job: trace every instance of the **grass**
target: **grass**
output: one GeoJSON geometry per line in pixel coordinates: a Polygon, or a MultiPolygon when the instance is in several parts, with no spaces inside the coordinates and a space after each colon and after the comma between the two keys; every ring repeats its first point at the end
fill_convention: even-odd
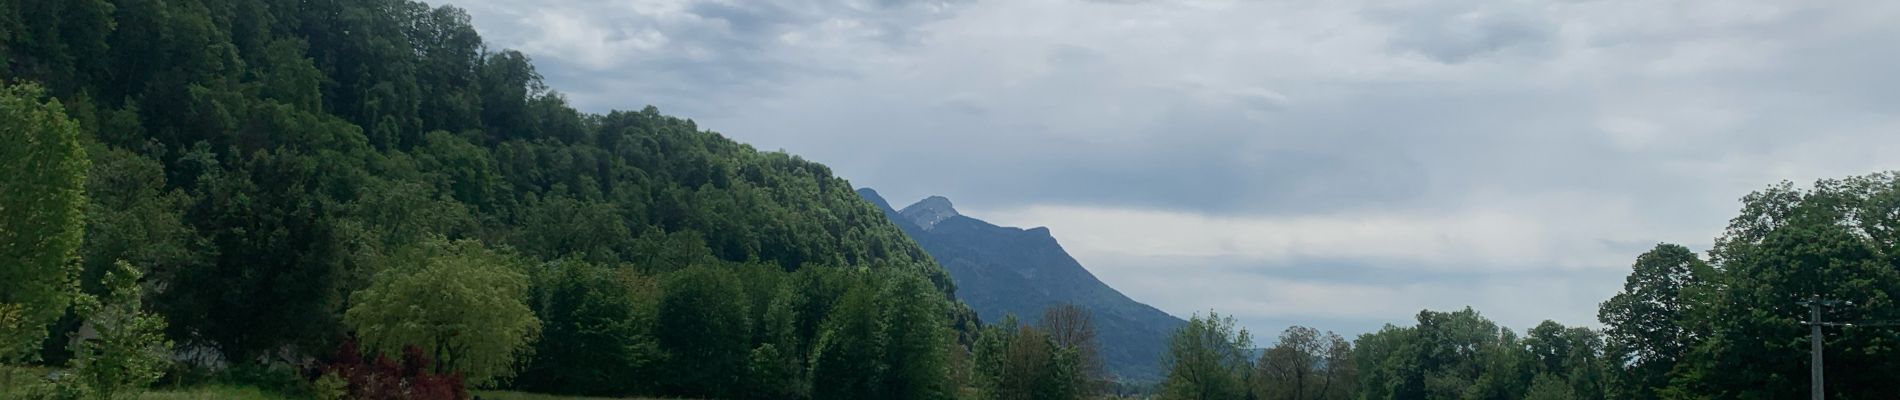
{"type": "Polygon", "coordinates": [[[289,398],[276,393],[267,391],[254,387],[215,385],[210,385],[180,390],[160,390],[148,391],[137,398],[143,400],[285,400],[289,398]]]}
{"type": "MultiPolygon", "coordinates": [[[[142,400],[289,400],[293,398],[257,387],[222,384],[211,384],[185,388],[161,388],[148,391],[136,398],[142,400]]],[[[45,368],[35,367],[0,366],[0,400],[24,398],[35,393],[35,387],[43,384],[45,375],[51,370],[45,368]]],[[[635,400],[651,398],[630,398],[626,399],[568,396],[509,391],[499,391],[477,390],[474,395],[486,400],[635,400]]]]}
{"type": "Polygon", "coordinates": [[[0,399],[8,399],[25,398],[44,391],[44,376],[50,369],[35,367],[25,367],[0,365],[0,399]]]}
{"type": "MultiPolygon", "coordinates": [[[[291,399],[280,394],[255,387],[216,384],[184,388],[164,388],[149,390],[135,398],[141,400],[286,400],[291,399]]],[[[44,379],[52,369],[41,367],[0,366],[0,400],[35,398],[50,393],[52,384],[44,379]]]]}
{"type": "MultiPolygon", "coordinates": [[[[622,399],[598,397],[580,397],[507,391],[475,391],[474,395],[485,400],[622,400],[622,399]]],[[[647,399],[645,398],[629,398],[626,400],[639,399],[647,399]]]]}

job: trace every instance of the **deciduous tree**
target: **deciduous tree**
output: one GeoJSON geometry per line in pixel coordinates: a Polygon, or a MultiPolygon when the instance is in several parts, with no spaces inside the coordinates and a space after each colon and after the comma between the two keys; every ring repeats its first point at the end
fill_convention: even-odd
{"type": "Polygon", "coordinates": [[[0,172],[0,204],[0,259],[12,265],[0,269],[0,363],[31,355],[48,333],[46,327],[65,312],[75,293],[76,255],[82,240],[85,197],[83,190],[89,162],[80,143],[77,124],[67,117],[59,100],[47,99],[39,86],[28,84],[0,86],[0,172]]]}

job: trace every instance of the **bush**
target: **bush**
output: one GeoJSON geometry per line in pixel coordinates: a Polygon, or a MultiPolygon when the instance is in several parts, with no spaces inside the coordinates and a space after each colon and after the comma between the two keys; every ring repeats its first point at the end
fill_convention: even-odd
{"type": "Polygon", "coordinates": [[[93,397],[108,399],[127,394],[135,395],[145,389],[162,375],[171,343],[162,336],[166,325],[162,318],[143,311],[140,307],[142,292],[138,281],[142,273],[121,260],[103,277],[108,294],[99,297],[79,296],[77,309],[97,333],[97,338],[78,341],[74,346],[74,379],[93,397]]]}
{"type": "Polygon", "coordinates": [[[403,346],[401,363],[391,360],[383,355],[378,355],[373,359],[365,359],[354,341],[345,341],[323,372],[325,376],[318,381],[343,381],[344,398],[364,400],[458,400],[469,398],[461,373],[433,374],[430,368],[431,361],[416,345],[403,346]]]}

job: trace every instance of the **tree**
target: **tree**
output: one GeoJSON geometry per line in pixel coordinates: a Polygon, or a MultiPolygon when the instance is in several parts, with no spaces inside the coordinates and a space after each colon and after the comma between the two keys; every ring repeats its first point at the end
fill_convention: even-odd
{"type": "Polygon", "coordinates": [[[826,318],[823,331],[816,339],[811,360],[812,399],[863,399],[882,398],[878,392],[883,365],[881,361],[885,340],[882,322],[878,316],[875,288],[860,283],[847,290],[826,318]]]}
{"type": "Polygon", "coordinates": [[[1704,284],[1705,277],[1714,272],[1710,267],[1685,247],[1664,243],[1639,256],[1633,266],[1622,291],[1601,305],[1598,318],[1606,327],[1604,335],[1618,350],[1610,361],[1620,377],[1617,389],[1619,397],[1637,399],[1655,399],[1658,395],[1656,390],[1668,385],[1670,371],[1706,333],[1691,331],[1697,327],[1688,319],[1695,304],[1686,297],[1689,292],[1704,284]]]}
{"type": "Polygon", "coordinates": [[[1204,317],[1195,315],[1172,335],[1168,353],[1164,355],[1164,363],[1169,369],[1162,385],[1162,397],[1168,399],[1233,399],[1247,397],[1249,388],[1247,384],[1252,368],[1249,352],[1252,347],[1251,335],[1243,328],[1237,328],[1235,319],[1229,315],[1225,317],[1211,311],[1204,317]]]}
{"type": "Polygon", "coordinates": [[[653,279],[569,258],[544,264],[533,277],[530,300],[543,324],[542,334],[536,345],[533,358],[515,381],[517,387],[543,392],[603,396],[628,395],[654,389],[636,377],[652,375],[660,357],[660,350],[652,334],[659,291],[653,279]]]}
{"type": "Polygon", "coordinates": [[[78,138],[78,125],[67,117],[59,100],[45,99],[41,87],[30,84],[0,86],[0,172],[0,209],[0,259],[14,264],[0,269],[0,363],[28,356],[48,334],[46,326],[65,313],[74,293],[75,255],[82,242],[85,178],[89,163],[78,138]]]}
{"type": "Polygon", "coordinates": [[[1574,400],[1578,398],[1572,387],[1561,378],[1548,374],[1539,374],[1533,380],[1524,399],[1529,400],[1574,400]]]}
{"type": "Polygon", "coordinates": [[[127,263],[119,260],[102,278],[106,293],[101,296],[81,295],[76,306],[77,312],[86,316],[86,323],[96,334],[97,338],[75,338],[75,374],[90,394],[102,399],[112,399],[127,395],[135,395],[160,377],[170,356],[171,342],[164,338],[165,322],[161,317],[142,311],[141,272],[127,263]]]}
{"type": "Polygon", "coordinates": [[[407,345],[419,346],[435,361],[436,373],[462,372],[471,385],[481,386],[513,375],[514,361],[528,354],[541,325],[525,303],[528,288],[523,263],[510,254],[489,249],[476,240],[448,241],[437,236],[395,256],[373,285],[353,294],[346,319],[367,347],[380,354],[393,355],[407,345]]]}
{"type": "Polygon", "coordinates": [[[1351,398],[1353,385],[1356,379],[1356,367],[1353,362],[1351,344],[1337,334],[1327,332],[1323,335],[1316,329],[1294,325],[1282,333],[1277,344],[1262,354],[1253,371],[1256,396],[1261,399],[1274,400],[1344,399],[1351,398]]]}
{"type": "MultiPolygon", "coordinates": [[[[1565,392],[1573,397],[1584,399],[1604,399],[1608,394],[1608,381],[1605,377],[1604,342],[1600,334],[1593,330],[1581,327],[1569,328],[1553,321],[1546,321],[1527,331],[1522,343],[1523,347],[1528,354],[1531,371],[1538,377],[1548,376],[1557,378],[1569,389],[1565,392]]],[[[1538,384],[1537,379],[1532,380],[1532,390],[1538,384]]]]}
{"type": "Polygon", "coordinates": [[[1352,356],[1358,368],[1360,397],[1367,399],[1459,399],[1518,398],[1524,396],[1533,378],[1528,355],[1512,330],[1500,327],[1470,308],[1453,312],[1420,311],[1415,327],[1388,326],[1380,331],[1360,336],[1352,356]]]}
{"type": "Polygon", "coordinates": [[[1358,382],[1360,397],[1366,399],[1419,399],[1425,396],[1424,375],[1420,368],[1418,355],[1420,351],[1416,327],[1399,327],[1388,324],[1378,331],[1361,335],[1355,342],[1353,358],[1360,374],[1358,382]]]}
{"type": "Polygon", "coordinates": [[[949,375],[947,350],[953,344],[946,320],[949,310],[945,305],[948,300],[922,277],[900,272],[881,275],[881,304],[884,308],[882,318],[884,331],[880,336],[887,342],[882,346],[885,371],[880,382],[883,387],[879,393],[888,398],[921,399],[949,399],[953,393],[947,382],[949,375]]]}
{"type": "Polygon", "coordinates": [[[1418,362],[1426,397],[1433,399],[1484,398],[1515,398],[1523,395],[1531,377],[1523,364],[1525,357],[1514,332],[1501,327],[1468,307],[1459,311],[1447,312],[1422,311],[1417,318],[1418,362]]]}
{"type": "Polygon", "coordinates": [[[1037,325],[1040,330],[1047,333],[1055,346],[1073,353],[1075,358],[1074,373],[1064,378],[1072,381],[1069,385],[1077,389],[1078,394],[1091,394],[1099,392],[1103,382],[1107,380],[1093,319],[1090,312],[1074,304],[1066,303],[1046,308],[1037,325]]]}
{"type": "MultiPolygon", "coordinates": [[[[1744,196],[1742,209],[1709,253],[1717,275],[1707,293],[1694,298],[1707,309],[1690,318],[1694,332],[1707,332],[1707,337],[1690,349],[1665,395],[1727,398],[1736,397],[1791,398],[1803,396],[1809,389],[1809,348],[1808,309],[1799,303],[1814,296],[1853,304],[1825,309],[1826,321],[1900,321],[1900,229],[1900,175],[1884,173],[1816,182],[1812,189],[1797,189],[1787,182],[1744,196]]],[[[1900,342],[1900,329],[1868,328],[1826,328],[1825,357],[1829,398],[1880,398],[1892,396],[1892,376],[1900,376],[1900,352],[1892,345],[1900,342]]]]}
{"type": "Polygon", "coordinates": [[[661,389],[667,395],[701,397],[727,397],[742,386],[751,348],[749,344],[750,331],[744,293],[735,276],[729,271],[720,267],[696,266],[666,277],[663,294],[658,305],[655,332],[658,345],[667,354],[665,364],[668,375],[662,382],[661,389]]]}

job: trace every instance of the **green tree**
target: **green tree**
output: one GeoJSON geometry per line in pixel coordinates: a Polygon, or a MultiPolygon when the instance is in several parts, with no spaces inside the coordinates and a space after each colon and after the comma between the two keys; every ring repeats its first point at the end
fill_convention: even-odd
{"type": "Polygon", "coordinates": [[[1598,318],[1606,327],[1604,335],[1614,349],[1610,362],[1617,376],[1616,397],[1647,400],[1658,398],[1657,389],[1668,386],[1670,373],[1689,350],[1707,334],[1691,330],[1698,328],[1690,319],[1695,302],[1690,301],[1688,294],[1704,284],[1705,276],[1714,273],[1711,268],[1686,247],[1670,244],[1660,244],[1638,257],[1622,291],[1601,305],[1598,318]]]}
{"type": "Polygon", "coordinates": [[[1047,334],[1030,326],[1018,326],[1004,351],[996,395],[997,399],[1075,398],[1074,394],[1067,385],[1071,383],[1063,380],[1062,367],[1058,362],[1058,355],[1061,350],[1057,348],[1047,334]]]}
{"type": "Polygon", "coordinates": [[[947,299],[922,277],[906,273],[890,273],[883,276],[881,288],[882,322],[883,332],[880,336],[885,339],[882,363],[887,367],[880,382],[883,387],[880,392],[884,397],[911,399],[948,399],[953,393],[948,384],[949,372],[947,353],[953,342],[945,319],[948,315],[947,299]]]}
{"type": "Polygon", "coordinates": [[[667,276],[663,294],[658,305],[655,335],[660,348],[667,353],[665,365],[668,375],[661,385],[664,393],[675,396],[716,397],[729,396],[742,386],[750,350],[749,342],[750,332],[744,293],[737,279],[730,271],[719,267],[697,266],[667,276]]]}
{"type": "Polygon", "coordinates": [[[171,353],[171,342],[164,337],[165,322],[161,317],[142,311],[141,273],[127,262],[119,261],[103,275],[104,296],[82,295],[75,308],[77,312],[86,316],[85,322],[96,334],[96,338],[75,338],[74,359],[75,374],[87,393],[100,399],[112,399],[124,396],[135,396],[162,375],[171,353]]]}
{"type": "Polygon", "coordinates": [[[518,387],[543,392],[603,396],[629,395],[655,389],[638,377],[652,375],[661,355],[652,333],[659,291],[654,279],[572,259],[564,259],[545,264],[535,275],[530,300],[543,324],[543,332],[535,347],[534,356],[514,382],[518,387]]]}
{"type": "Polygon", "coordinates": [[[1548,374],[1539,374],[1533,380],[1524,399],[1529,400],[1574,400],[1579,398],[1575,393],[1571,385],[1562,378],[1548,374]]]}
{"type": "Polygon", "coordinates": [[[1456,312],[1422,311],[1417,317],[1418,361],[1426,398],[1433,399],[1521,398],[1531,378],[1524,364],[1525,357],[1515,334],[1510,329],[1501,327],[1468,307],[1456,312]]]}
{"type": "Polygon", "coordinates": [[[822,333],[816,338],[810,363],[812,397],[819,399],[863,399],[884,398],[879,393],[879,382],[885,366],[882,362],[884,332],[877,302],[876,288],[860,282],[846,291],[826,318],[822,333]]]}
{"type": "Polygon", "coordinates": [[[1357,374],[1353,358],[1351,343],[1338,335],[1330,332],[1323,334],[1316,329],[1294,325],[1282,333],[1276,345],[1264,351],[1255,366],[1253,382],[1255,397],[1267,400],[1351,399],[1357,374]]]}
{"type": "Polygon", "coordinates": [[[1012,315],[1007,315],[1001,323],[984,327],[975,346],[976,383],[982,398],[1015,400],[1036,399],[1069,399],[1084,398],[1088,393],[1076,378],[1083,374],[1079,354],[1075,349],[1059,345],[1056,339],[1039,329],[1019,324],[1012,315]]]}
{"type": "Polygon", "coordinates": [[[1420,368],[1418,355],[1421,350],[1416,327],[1399,327],[1388,324],[1378,331],[1361,335],[1354,343],[1353,359],[1360,374],[1358,382],[1360,399],[1416,399],[1425,398],[1424,375],[1420,368]]]}
{"type": "MultiPolygon", "coordinates": [[[[1809,391],[1809,328],[1802,323],[1810,317],[1800,302],[1814,296],[1853,303],[1828,309],[1822,317],[1832,322],[1900,320],[1900,251],[1900,175],[1886,173],[1817,182],[1810,190],[1797,189],[1785,182],[1742,198],[1743,208],[1709,253],[1718,275],[1707,295],[1695,298],[1708,308],[1691,318],[1694,332],[1708,332],[1688,353],[1665,395],[1725,398],[1796,398],[1809,391]]],[[[1892,396],[1892,376],[1900,376],[1900,329],[1874,328],[1827,328],[1825,352],[1829,398],[1879,398],[1892,396]]]]}
{"type": "Polygon", "coordinates": [[[1099,392],[1108,378],[1101,356],[1092,314],[1085,309],[1074,304],[1066,303],[1046,308],[1037,323],[1037,328],[1049,335],[1050,339],[1056,347],[1073,355],[1073,366],[1065,369],[1073,371],[1062,378],[1070,381],[1067,386],[1072,387],[1077,397],[1093,395],[1099,392]]]}
{"type": "Polygon", "coordinates": [[[1519,339],[1510,329],[1502,328],[1470,308],[1452,312],[1421,311],[1413,328],[1388,326],[1378,332],[1362,335],[1356,344],[1352,357],[1356,362],[1359,377],[1359,397],[1367,399],[1483,399],[1516,398],[1524,396],[1534,376],[1530,357],[1519,339]]]}
{"type": "Polygon", "coordinates": [[[353,294],[346,319],[366,346],[384,354],[396,354],[404,345],[415,345],[432,355],[437,373],[462,372],[471,385],[481,386],[512,375],[515,361],[528,354],[541,325],[525,303],[528,288],[523,262],[511,255],[489,249],[474,240],[449,241],[435,237],[390,258],[391,264],[373,285],[353,294]]]}
{"type": "Polygon", "coordinates": [[[1235,318],[1210,311],[1206,316],[1193,316],[1187,324],[1177,330],[1170,339],[1169,352],[1164,355],[1164,365],[1168,367],[1166,378],[1161,387],[1161,397],[1168,399],[1235,399],[1247,397],[1249,376],[1252,370],[1250,351],[1252,344],[1251,335],[1243,328],[1237,328],[1235,318]]]}
{"type": "Polygon", "coordinates": [[[25,84],[0,86],[0,172],[0,203],[0,259],[16,264],[0,269],[0,363],[28,356],[48,336],[47,326],[65,313],[74,293],[75,255],[82,241],[85,179],[89,163],[78,137],[78,124],[67,118],[59,101],[46,98],[38,86],[25,84]]]}
{"type": "MultiPolygon", "coordinates": [[[[1596,331],[1581,327],[1566,327],[1553,321],[1546,321],[1527,331],[1522,343],[1528,354],[1531,369],[1538,377],[1547,376],[1556,377],[1569,387],[1568,393],[1575,398],[1588,399],[1602,399],[1607,397],[1609,380],[1604,376],[1606,362],[1603,358],[1605,345],[1601,335],[1596,331]]],[[[1537,382],[1534,378],[1531,385],[1534,390],[1537,382]]]]}

